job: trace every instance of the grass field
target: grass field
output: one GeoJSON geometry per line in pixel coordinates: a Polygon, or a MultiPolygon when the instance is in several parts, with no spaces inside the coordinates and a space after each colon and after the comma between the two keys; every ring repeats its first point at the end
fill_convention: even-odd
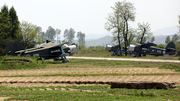
{"type": "MultiPolygon", "coordinates": [[[[95,60],[73,59],[69,59],[70,63],[55,62],[51,60],[47,60],[43,61],[34,59],[32,63],[19,63],[15,66],[7,64],[0,64],[0,82],[6,82],[0,84],[0,100],[4,99],[8,101],[22,100],[37,101],[92,101],[96,100],[103,101],[117,101],[121,100],[128,101],[140,101],[138,100],[147,101],[152,101],[156,100],[161,101],[165,101],[169,100],[174,101],[180,101],[180,63],[173,63],[151,62],[138,62],[128,61],[106,60],[95,60]],[[141,89],[111,89],[110,85],[104,84],[84,84],[76,85],[78,84],[60,83],[52,83],[56,81],[155,81],[172,82],[179,86],[175,89],[164,90],[162,89],[147,89],[149,90],[141,89]],[[17,81],[17,83],[9,83],[12,81],[17,81]],[[38,81],[42,81],[38,83],[32,83],[38,81]],[[7,68],[1,66],[3,66],[9,67],[7,68]],[[29,83],[27,82],[31,81],[33,82],[29,83]]],[[[0,59],[0,63],[4,59],[0,59]]],[[[17,63],[15,61],[13,64],[17,63]]]]}
{"type": "MultiPolygon", "coordinates": [[[[121,54],[124,56],[111,56],[111,52],[110,52],[106,50],[105,51],[105,47],[98,46],[96,47],[91,47],[78,50],[78,54],[73,55],[79,57],[85,56],[83,57],[106,57],[121,58],[136,58],[138,57],[133,57],[134,56],[130,55],[125,56],[125,54],[121,54]]],[[[156,59],[171,60],[179,60],[180,58],[180,57],[175,57],[169,56],[171,57],[156,56],[148,55],[146,56],[139,57],[138,58],[143,59],[156,59]]]]}
{"type": "Polygon", "coordinates": [[[103,101],[117,101],[121,100],[128,101],[133,100],[140,101],[138,100],[145,101],[152,101],[157,100],[159,101],[176,100],[178,101],[180,98],[180,92],[179,88],[174,90],[159,90],[153,89],[147,90],[127,89],[110,89],[110,86],[108,85],[94,85],[92,86],[61,86],[37,87],[5,87],[1,86],[0,91],[0,96],[6,96],[11,97],[7,99],[10,100],[24,100],[35,101],[33,100],[40,101],[65,101],[72,101],[76,100],[85,101],[90,101],[94,100],[103,101]]]}

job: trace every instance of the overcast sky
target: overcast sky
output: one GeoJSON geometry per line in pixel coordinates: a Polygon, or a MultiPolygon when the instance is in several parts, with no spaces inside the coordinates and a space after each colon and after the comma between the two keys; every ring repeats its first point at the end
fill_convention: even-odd
{"type": "MultiPolygon", "coordinates": [[[[76,32],[80,31],[86,34],[101,34],[109,32],[105,30],[104,27],[105,22],[107,21],[106,18],[108,14],[109,13],[113,12],[111,8],[118,0],[0,0],[0,7],[2,7],[5,3],[9,7],[14,6],[20,21],[27,21],[38,26],[42,27],[42,30],[45,31],[47,30],[48,26],[51,26],[56,29],[56,28],[61,29],[61,33],[62,35],[65,29],[73,28],[76,32]]],[[[151,31],[153,31],[164,28],[178,25],[178,17],[176,16],[180,15],[180,0],[127,0],[134,4],[135,9],[136,7],[136,15],[135,22],[131,22],[130,24],[131,28],[137,28],[137,23],[140,23],[147,22],[152,25],[151,26],[151,31]]]]}

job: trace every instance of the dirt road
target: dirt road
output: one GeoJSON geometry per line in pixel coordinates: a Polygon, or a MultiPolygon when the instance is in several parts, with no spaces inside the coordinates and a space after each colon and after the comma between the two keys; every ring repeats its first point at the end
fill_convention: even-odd
{"type": "Polygon", "coordinates": [[[139,61],[152,62],[167,62],[176,63],[180,63],[180,60],[168,60],[154,59],[145,59],[131,58],[110,58],[96,57],[77,57],[67,56],[67,58],[71,58],[80,59],[91,59],[104,60],[114,60],[127,61],[139,61]]]}

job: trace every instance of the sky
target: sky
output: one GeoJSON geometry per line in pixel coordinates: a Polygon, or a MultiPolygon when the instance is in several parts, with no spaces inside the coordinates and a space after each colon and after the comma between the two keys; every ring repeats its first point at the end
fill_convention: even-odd
{"type": "MultiPolygon", "coordinates": [[[[112,13],[114,11],[110,8],[118,1],[123,1],[121,0],[0,0],[0,6],[1,8],[4,4],[8,5],[9,10],[13,5],[16,11],[20,22],[22,21],[26,21],[28,22],[36,25],[42,27],[42,30],[45,31],[48,29],[48,26],[51,26],[56,29],[57,28],[61,30],[61,34],[63,34],[64,30],[72,28],[77,32],[81,31],[81,32],[89,35],[93,35],[107,33],[109,32],[104,28],[104,25],[107,21],[106,16],[107,18],[108,13],[112,13]]],[[[148,22],[151,26],[151,31],[154,31],[168,27],[175,26],[179,25],[178,24],[178,15],[180,15],[180,0],[126,0],[129,2],[133,3],[135,8],[136,15],[135,22],[129,22],[130,27],[133,28],[138,28],[137,24],[139,23],[148,22]]]]}

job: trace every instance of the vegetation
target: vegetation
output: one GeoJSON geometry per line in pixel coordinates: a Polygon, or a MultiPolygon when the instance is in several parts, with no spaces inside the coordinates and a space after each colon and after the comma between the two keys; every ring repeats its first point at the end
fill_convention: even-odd
{"type": "Polygon", "coordinates": [[[68,30],[67,28],[64,32],[64,36],[65,40],[63,41],[68,41],[70,45],[71,44],[75,41],[74,40],[75,34],[74,36],[75,32],[75,30],[71,28],[68,30]]]}
{"type": "Polygon", "coordinates": [[[85,33],[79,32],[77,32],[77,36],[79,45],[79,48],[85,48],[85,33]]]}
{"type": "Polygon", "coordinates": [[[5,48],[7,43],[14,40],[20,40],[21,35],[22,36],[20,32],[19,23],[18,17],[16,13],[16,11],[13,6],[9,9],[11,10],[8,10],[8,6],[7,5],[3,5],[3,6],[0,11],[0,55],[4,55],[5,53],[5,48]]]}
{"type": "Polygon", "coordinates": [[[21,41],[20,41],[25,48],[30,48],[35,47],[35,44],[39,44],[43,42],[42,41],[41,36],[37,34],[37,26],[31,23],[25,22],[27,21],[22,21],[20,25],[22,36],[23,36],[21,41]]]}
{"type": "Polygon", "coordinates": [[[164,65],[159,67],[159,68],[170,69],[174,70],[178,72],[180,72],[180,65],[172,64],[166,64],[164,65]]]}
{"type": "Polygon", "coordinates": [[[82,101],[91,100],[101,100],[105,101],[114,100],[121,100],[128,101],[137,100],[148,101],[157,100],[166,101],[167,99],[170,100],[179,100],[180,98],[180,90],[175,89],[165,90],[161,90],[151,89],[147,90],[141,89],[143,90],[131,89],[110,89],[110,86],[108,85],[97,85],[95,86],[65,86],[67,87],[62,86],[58,86],[40,87],[8,87],[0,86],[0,96],[4,96],[11,97],[6,100],[27,100],[32,101],[36,100],[40,101],[47,100],[55,100],[61,101],[61,100],[65,101],[74,100],[82,101]],[[65,89],[64,91],[61,89],[65,89]]]}
{"type": "MultiPolygon", "coordinates": [[[[118,40],[119,48],[120,49],[121,49],[122,40],[119,38],[123,38],[124,40],[124,45],[125,47],[129,44],[128,41],[128,36],[129,30],[128,25],[129,27],[128,22],[130,21],[134,21],[135,19],[135,13],[134,11],[135,9],[133,4],[129,2],[126,2],[125,0],[121,2],[116,2],[114,7],[110,7],[113,9],[113,13],[110,13],[107,18],[107,23],[105,23],[105,29],[109,31],[113,30],[114,38],[114,39],[118,40]]],[[[126,47],[125,50],[126,56],[127,54],[126,47]]],[[[120,55],[122,55],[122,52],[120,51],[120,55]]]]}
{"type": "MultiPolygon", "coordinates": [[[[79,53],[78,54],[74,54],[74,56],[78,56],[83,57],[81,56],[90,57],[105,57],[120,58],[138,58],[136,57],[134,57],[131,55],[124,56],[126,55],[124,54],[123,53],[121,57],[117,56],[111,56],[111,52],[107,51],[104,46],[99,46],[93,47],[95,46],[91,46],[89,47],[83,48],[78,50],[79,53]]],[[[168,57],[158,56],[158,57],[150,55],[148,55],[146,56],[138,57],[140,59],[144,58],[147,59],[157,59],[172,60],[178,60],[178,57],[168,57]]],[[[167,46],[162,44],[157,46],[159,48],[164,48],[167,46]]]]}
{"type": "Polygon", "coordinates": [[[27,57],[22,57],[16,56],[18,57],[8,56],[0,56],[0,70],[6,70],[21,69],[32,69],[45,68],[44,60],[43,59],[40,63],[39,61],[38,58],[34,56],[29,58],[27,57]],[[30,60],[28,61],[23,61],[25,60],[30,60]],[[8,59],[12,59],[13,60],[8,60],[8,59]],[[5,61],[6,60],[8,61],[5,61]]]}
{"type": "MultiPolygon", "coordinates": [[[[108,14],[107,21],[105,24],[105,29],[109,31],[112,31],[113,37],[113,41],[117,41],[119,45],[119,48],[120,50],[123,44],[125,48],[126,46],[127,47],[131,42],[139,43],[152,42],[155,40],[152,33],[150,31],[150,24],[146,23],[140,24],[142,23],[138,23],[138,30],[136,30],[129,28],[129,21],[135,21],[135,8],[133,4],[134,3],[128,2],[125,0],[121,2],[119,2],[119,1],[115,3],[114,7],[110,7],[113,9],[113,13],[108,14]]],[[[125,49],[125,54],[127,57],[127,48],[126,48],[125,49]]],[[[121,57],[122,56],[122,52],[120,52],[121,57]]]]}
{"type": "MultiPolygon", "coordinates": [[[[180,86],[176,89],[163,90],[151,89],[146,90],[144,89],[110,89],[110,85],[88,85],[84,86],[80,85],[76,86],[75,85],[65,86],[43,86],[37,87],[39,86],[31,87],[10,87],[6,85],[1,84],[0,87],[0,96],[6,97],[10,97],[5,100],[27,100],[32,101],[37,100],[41,101],[46,100],[61,100],[65,101],[74,100],[82,101],[87,100],[101,100],[105,101],[114,100],[127,100],[125,101],[132,100],[147,100],[145,101],[152,100],[160,100],[164,101],[169,100],[179,100],[180,98],[180,86]]],[[[37,72],[40,68],[40,71],[44,70],[49,71],[45,69],[51,68],[48,70],[52,70],[55,68],[60,68],[61,72],[58,73],[60,74],[53,74],[53,72],[47,72],[47,74],[36,73],[31,75],[23,75],[20,73],[19,75],[13,74],[12,73],[10,77],[23,77],[44,76],[42,77],[49,76],[88,76],[115,75],[147,75],[145,76],[152,75],[167,75],[162,72],[158,74],[152,74],[154,73],[147,74],[135,73],[137,74],[129,73],[130,74],[122,73],[114,73],[111,69],[111,73],[103,73],[102,71],[107,68],[130,68],[133,73],[133,68],[143,68],[141,69],[150,68],[155,68],[170,69],[175,70],[180,73],[179,68],[180,64],[178,63],[170,63],[148,62],[136,62],[109,60],[94,60],[74,59],[70,59],[71,62],[65,64],[60,61],[60,62],[49,60],[39,60],[38,62],[38,58],[34,57],[29,58],[23,57],[17,57],[1,56],[0,59],[0,63],[1,61],[2,62],[6,59],[12,58],[27,59],[32,61],[26,64],[24,61],[24,65],[18,61],[13,61],[16,63],[12,65],[11,69],[3,66],[8,66],[7,65],[3,65],[3,63],[0,64],[0,67],[8,68],[7,69],[3,69],[3,73],[4,72],[8,69],[8,73],[9,71],[10,73],[12,69],[35,69],[37,72]],[[74,72],[72,71],[76,69],[74,68],[89,68],[95,70],[98,68],[103,68],[99,70],[102,72],[89,73],[86,70],[84,73],[78,72],[74,72]],[[65,68],[72,72],[68,72],[63,69],[65,68]],[[15,66],[15,64],[18,64],[18,66],[15,66]]],[[[102,47],[96,48],[98,47],[91,47],[91,49],[95,49],[95,48],[99,49],[102,47]]],[[[136,72],[139,71],[138,69],[136,72]]]]}
{"type": "Polygon", "coordinates": [[[150,24],[146,23],[140,24],[142,23],[138,23],[138,28],[139,32],[138,33],[137,42],[141,44],[147,42],[148,41],[149,42],[153,42],[154,40],[153,33],[150,32],[151,28],[150,30],[150,24]]]}

